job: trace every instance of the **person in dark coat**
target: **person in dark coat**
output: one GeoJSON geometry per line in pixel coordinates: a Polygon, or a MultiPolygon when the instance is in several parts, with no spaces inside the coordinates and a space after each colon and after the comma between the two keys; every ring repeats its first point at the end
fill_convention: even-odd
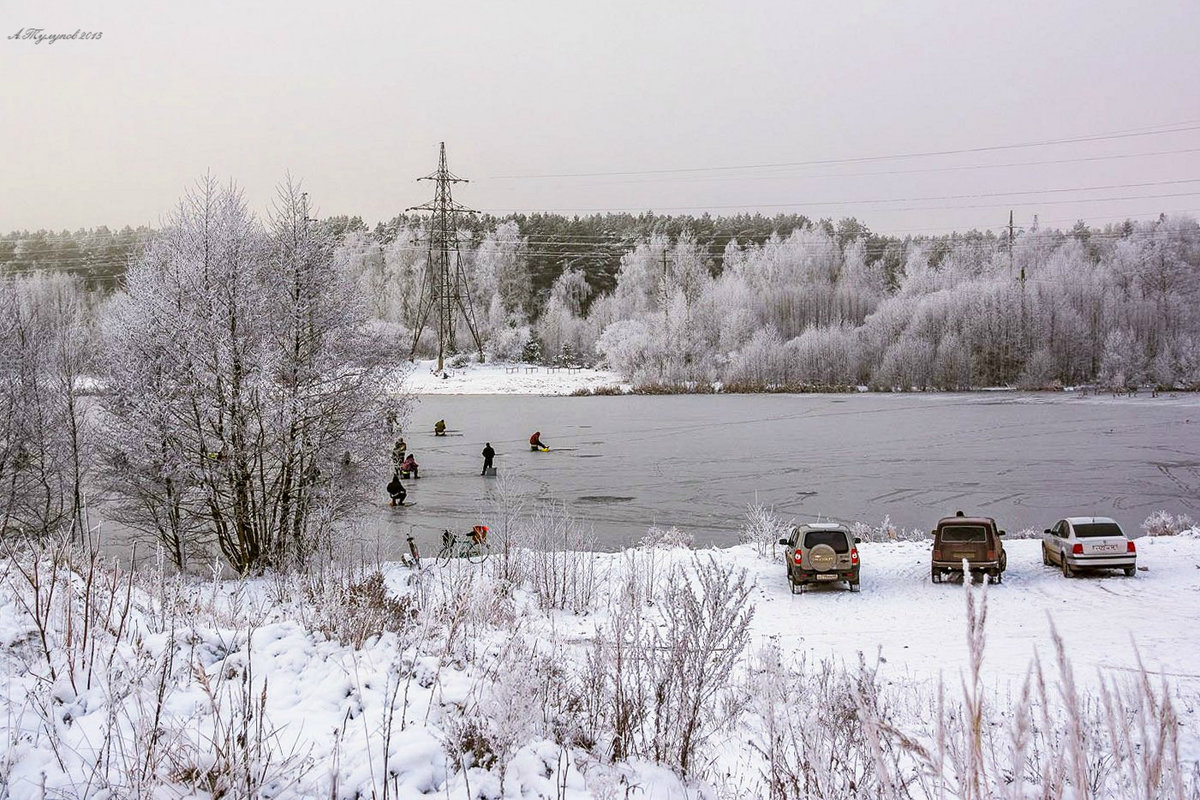
{"type": "Polygon", "coordinates": [[[434,430],[435,436],[441,436],[445,435],[446,429],[446,424],[444,420],[438,420],[434,426],[434,430]]]}
{"type": "Polygon", "coordinates": [[[400,480],[398,472],[394,472],[392,479],[387,485],[387,490],[391,498],[391,505],[403,504],[407,494],[406,490],[400,480]]]}
{"type": "Polygon", "coordinates": [[[486,475],[488,470],[493,467],[493,460],[496,453],[488,441],[483,449],[482,454],[484,461],[481,475],[486,475]]]}

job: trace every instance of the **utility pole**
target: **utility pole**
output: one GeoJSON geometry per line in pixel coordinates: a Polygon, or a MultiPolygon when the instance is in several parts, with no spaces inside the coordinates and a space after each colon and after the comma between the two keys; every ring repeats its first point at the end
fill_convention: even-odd
{"type": "Polygon", "coordinates": [[[470,295],[461,266],[458,233],[458,215],[479,213],[452,201],[451,184],[469,182],[453,174],[447,168],[444,141],[441,145],[437,171],[418,179],[435,181],[435,196],[433,200],[405,210],[431,212],[427,237],[428,255],[426,267],[422,280],[421,297],[410,356],[412,358],[428,320],[429,313],[436,308],[438,341],[437,371],[443,371],[446,352],[455,352],[455,312],[461,312],[476,345],[480,362],[483,361],[482,345],[475,324],[470,295]]]}
{"type": "MultiPolygon", "coordinates": [[[[1014,224],[1013,211],[1010,209],[1010,219],[1007,227],[1008,233],[1009,274],[1011,276],[1013,269],[1015,230],[1014,224]]],[[[1019,278],[1022,288],[1024,288],[1025,282],[1025,270],[1023,265],[1020,270],[1019,278]]]]}
{"type": "Polygon", "coordinates": [[[661,301],[665,316],[668,312],[668,307],[669,295],[667,285],[668,261],[667,247],[664,245],[661,258],[662,264],[662,277],[660,283],[660,291],[661,301]]]}

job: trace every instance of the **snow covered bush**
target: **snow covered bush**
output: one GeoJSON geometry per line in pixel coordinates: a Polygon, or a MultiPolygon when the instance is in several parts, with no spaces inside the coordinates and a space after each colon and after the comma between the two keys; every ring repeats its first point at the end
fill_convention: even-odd
{"type": "Polygon", "coordinates": [[[748,642],[753,609],[746,601],[752,586],[744,572],[711,558],[695,558],[689,567],[678,567],[670,573],[656,606],[662,625],[645,623],[642,602],[635,592],[619,591],[608,626],[598,630],[586,684],[602,694],[592,723],[607,734],[599,739],[610,742],[613,761],[639,757],[672,767],[685,775],[699,771],[697,760],[710,738],[732,721],[722,716],[732,707],[721,700],[732,691],[729,681],[748,642]]]}
{"type": "Polygon", "coordinates": [[[778,540],[788,535],[792,526],[792,522],[786,522],[771,509],[759,503],[755,503],[748,506],[740,531],[739,538],[741,542],[753,545],[756,553],[760,557],[767,557],[773,554],[778,540]]]}
{"type": "Polygon", "coordinates": [[[387,590],[382,572],[378,569],[368,570],[348,565],[327,565],[294,577],[301,583],[299,596],[295,598],[299,616],[305,620],[307,626],[331,639],[359,649],[370,639],[386,631],[397,632],[413,625],[416,611],[409,597],[398,598],[387,590]]]}
{"type": "Polygon", "coordinates": [[[529,550],[529,580],[540,607],[544,609],[560,609],[582,614],[591,611],[599,580],[596,570],[596,560],[592,552],[596,538],[567,512],[561,504],[549,503],[540,505],[530,519],[524,523],[529,526],[529,531],[523,538],[529,550]]]}
{"type": "Polygon", "coordinates": [[[530,340],[531,332],[528,325],[514,325],[497,328],[488,338],[486,348],[492,362],[515,362],[521,360],[525,353],[526,346],[530,340]]]}
{"type": "Polygon", "coordinates": [[[1167,536],[1176,535],[1193,528],[1196,524],[1187,514],[1181,514],[1175,517],[1163,509],[1150,515],[1142,524],[1142,529],[1145,534],[1151,536],[1167,536]]]}
{"type": "Polygon", "coordinates": [[[639,541],[639,547],[643,549],[674,549],[678,548],[691,549],[694,545],[694,536],[674,526],[667,528],[651,526],[639,541]]]}
{"type": "MultiPolygon", "coordinates": [[[[893,765],[901,756],[901,741],[894,737],[877,737],[870,742],[868,727],[862,724],[863,715],[892,724],[896,720],[880,687],[876,668],[860,663],[856,671],[832,660],[814,664],[803,657],[794,665],[785,658],[776,642],[770,642],[750,657],[743,692],[749,700],[748,710],[761,724],[752,727],[751,748],[761,756],[760,777],[765,796],[771,800],[789,800],[800,797],[835,800],[839,798],[883,796],[877,758],[893,765]],[[808,702],[797,702],[795,698],[808,698],[808,702]]],[[[915,769],[909,765],[905,779],[912,780],[915,769]]]]}
{"type": "Polygon", "coordinates": [[[919,529],[907,529],[899,528],[892,524],[888,515],[876,527],[856,520],[851,526],[851,530],[854,536],[866,542],[915,541],[922,541],[928,538],[928,534],[924,531],[919,529]]]}

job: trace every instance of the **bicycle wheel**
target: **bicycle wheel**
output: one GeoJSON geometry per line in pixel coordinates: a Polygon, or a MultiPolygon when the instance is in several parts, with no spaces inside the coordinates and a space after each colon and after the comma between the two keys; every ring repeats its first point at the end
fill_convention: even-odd
{"type": "Polygon", "coordinates": [[[454,555],[453,548],[449,546],[443,546],[436,558],[436,566],[443,567],[447,566],[454,555]]]}
{"type": "Polygon", "coordinates": [[[487,548],[477,543],[471,543],[466,551],[466,555],[470,563],[475,564],[480,564],[485,560],[488,554],[487,548]]]}

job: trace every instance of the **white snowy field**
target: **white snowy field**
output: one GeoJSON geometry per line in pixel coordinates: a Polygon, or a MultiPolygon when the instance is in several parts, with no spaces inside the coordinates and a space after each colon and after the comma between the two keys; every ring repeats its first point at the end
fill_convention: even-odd
{"type": "MultiPolygon", "coordinates": [[[[459,560],[444,568],[382,564],[382,585],[368,578],[373,568],[227,582],[122,574],[104,569],[60,574],[27,558],[6,559],[0,586],[1,795],[12,798],[170,796],[218,797],[691,798],[798,796],[783,779],[795,758],[827,762],[810,787],[813,797],[849,796],[848,780],[870,797],[960,797],[973,774],[988,788],[980,797],[1076,797],[1075,774],[1093,784],[1090,797],[1195,797],[1200,752],[1200,529],[1179,536],[1139,539],[1139,574],[1102,573],[1068,580],[1041,563],[1036,540],[1009,542],[1009,570],[1002,585],[987,587],[982,668],[977,679],[982,717],[979,764],[972,768],[962,719],[973,697],[966,591],[961,585],[929,583],[927,542],[862,543],[862,592],[831,586],[792,596],[779,561],[747,545],[703,551],[645,546],[617,554],[518,550],[476,566],[459,560]],[[608,650],[630,607],[649,632],[626,657],[624,669],[655,664],[671,635],[670,574],[694,574],[710,561],[745,571],[746,609],[753,613],[743,650],[697,715],[697,751],[686,778],[667,752],[658,766],[651,757],[654,724],[672,724],[648,694],[632,724],[634,751],[614,762],[613,708],[631,707],[614,686],[675,686],[699,678],[681,673],[658,685],[653,668],[633,682],[608,650]],[[1040,657],[1047,690],[1022,700],[1022,683],[1040,657]],[[1064,682],[1051,636],[1051,622],[1061,637],[1073,675],[1064,682]],[[1152,785],[1145,764],[1163,754],[1162,785],[1152,785]],[[937,753],[941,785],[914,748],[937,753]],[[1149,689],[1133,691],[1141,664],[1149,672],[1149,689]],[[912,779],[902,790],[884,777],[912,779]]],[[[714,621],[703,611],[683,627],[702,629],[714,621]]],[[[696,652],[711,667],[721,653],[696,652]]]]}

